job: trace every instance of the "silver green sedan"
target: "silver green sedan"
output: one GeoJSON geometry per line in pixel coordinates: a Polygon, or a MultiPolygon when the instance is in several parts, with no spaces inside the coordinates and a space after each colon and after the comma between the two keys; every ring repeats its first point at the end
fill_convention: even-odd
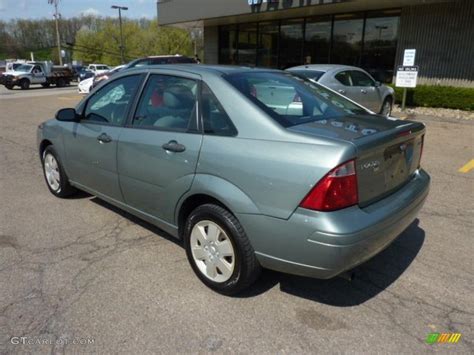
{"type": "Polygon", "coordinates": [[[415,218],[428,193],[430,178],[420,167],[425,127],[420,123],[392,119],[370,114],[366,110],[324,87],[286,72],[245,68],[195,65],[172,65],[164,67],[146,67],[124,71],[99,86],[74,108],[61,109],[53,119],[40,124],[37,135],[39,152],[48,189],[57,197],[68,197],[78,189],[86,191],[157,226],[183,241],[191,267],[202,282],[222,294],[233,294],[246,288],[256,280],[262,267],[289,273],[319,278],[332,278],[367,260],[389,245],[415,218]]]}

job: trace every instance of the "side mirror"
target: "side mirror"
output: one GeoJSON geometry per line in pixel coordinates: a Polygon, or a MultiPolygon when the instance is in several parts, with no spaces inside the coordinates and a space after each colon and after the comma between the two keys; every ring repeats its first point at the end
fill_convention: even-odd
{"type": "Polygon", "coordinates": [[[60,121],[73,122],[78,120],[78,116],[74,108],[63,108],[65,109],[60,109],[56,114],[56,119],[60,121]]]}
{"type": "Polygon", "coordinates": [[[381,82],[377,81],[375,81],[375,87],[380,87],[382,85],[381,82]]]}

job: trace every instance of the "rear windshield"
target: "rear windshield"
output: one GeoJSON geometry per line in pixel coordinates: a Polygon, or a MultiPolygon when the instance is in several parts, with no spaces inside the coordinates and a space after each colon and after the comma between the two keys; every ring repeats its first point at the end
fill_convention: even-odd
{"type": "Polygon", "coordinates": [[[293,75],[294,74],[301,76],[305,78],[311,79],[315,81],[318,81],[324,73],[325,72],[313,70],[292,70],[290,71],[293,75]]]}
{"type": "Polygon", "coordinates": [[[246,72],[223,76],[227,81],[284,127],[288,127],[310,122],[356,114],[367,114],[368,111],[320,85],[287,72],[246,72]]]}

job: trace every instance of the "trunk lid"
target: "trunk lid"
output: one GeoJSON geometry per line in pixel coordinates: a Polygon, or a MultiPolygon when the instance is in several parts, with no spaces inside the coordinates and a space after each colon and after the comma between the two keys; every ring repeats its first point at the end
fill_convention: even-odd
{"type": "Polygon", "coordinates": [[[374,115],[360,115],[334,118],[312,122],[290,127],[290,131],[307,135],[313,135],[346,141],[355,145],[357,151],[356,166],[358,184],[359,206],[364,207],[394,192],[410,180],[419,166],[425,129],[422,123],[392,119],[374,115]]]}

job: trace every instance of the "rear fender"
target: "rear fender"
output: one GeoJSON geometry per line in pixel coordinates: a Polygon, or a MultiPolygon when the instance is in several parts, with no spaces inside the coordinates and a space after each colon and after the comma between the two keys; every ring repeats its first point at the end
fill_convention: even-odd
{"type": "Polygon", "coordinates": [[[178,202],[175,212],[175,223],[178,225],[179,212],[184,201],[191,196],[199,194],[207,195],[219,201],[229,209],[233,214],[261,214],[260,210],[247,194],[230,182],[217,176],[205,174],[196,174],[190,190],[185,193],[178,202]]]}

